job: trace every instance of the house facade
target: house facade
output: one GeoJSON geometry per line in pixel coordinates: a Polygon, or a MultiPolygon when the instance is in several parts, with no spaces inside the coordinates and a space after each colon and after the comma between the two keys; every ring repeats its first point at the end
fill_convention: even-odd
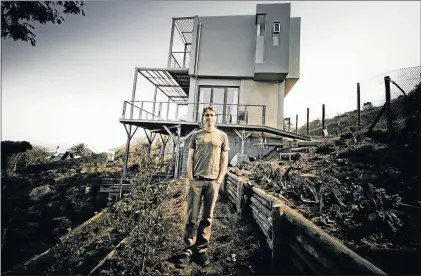
{"type": "Polygon", "coordinates": [[[163,68],[136,68],[131,101],[124,102],[123,115],[119,122],[124,124],[128,136],[127,147],[129,145],[133,129],[143,128],[151,144],[157,135],[166,136],[174,143],[175,163],[175,177],[185,173],[189,139],[192,133],[200,128],[203,107],[211,105],[217,109],[217,127],[226,132],[230,141],[230,160],[238,153],[254,156],[258,155],[257,140],[264,136],[264,154],[272,151],[281,144],[283,137],[308,140],[308,137],[289,132],[283,131],[284,111],[284,100],[300,77],[300,34],[301,18],[291,18],[291,4],[256,4],[256,14],[224,16],[200,16],[173,18],[171,32],[167,66],[163,68]],[[135,101],[139,94],[136,88],[137,78],[141,75],[155,86],[153,102],[135,101]],[[156,101],[158,92],[166,96],[167,101],[160,102],[156,101]]]}

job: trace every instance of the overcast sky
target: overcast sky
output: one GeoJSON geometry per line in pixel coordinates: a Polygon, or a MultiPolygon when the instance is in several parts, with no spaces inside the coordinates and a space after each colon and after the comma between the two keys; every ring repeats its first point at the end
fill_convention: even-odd
{"type": "MultiPolygon", "coordinates": [[[[123,101],[130,99],[135,67],[166,67],[172,17],[191,16],[234,15],[255,14],[256,2],[200,2],[196,1],[182,2],[85,2],[85,16],[67,16],[63,25],[35,25],[37,46],[33,47],[28,43],[2,39],[2,92],[2,140],[25,140],[53,148],[57,145],[64,149],[82,141],[97,152],[126,143],[126,132],[118,120],[121,116],[123,101]]],[[[291,3],[291,16],[301,17],[301,78],[285,100],[285,117],[304,113],[307,107],[321,110],[321,103],[326,104],[327,116],[356,108],[356,83],[384,72],[420,64],[420,2],[387,1],[381,2],[301,2],[291,3]]],[[[140,80],[136,100],[151,99],[152,88],[140,80]]],[[[362,86],[362,100],[380,100],[382,95],[365,93],[362,86]]]]}

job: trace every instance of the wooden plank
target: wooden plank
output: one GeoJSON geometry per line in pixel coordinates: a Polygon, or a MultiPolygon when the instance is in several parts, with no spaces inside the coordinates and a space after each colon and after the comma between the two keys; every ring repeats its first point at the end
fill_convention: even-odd
{"type": "Polygon", "coordinates": [[[307,253],[315,259],[320,265],[321,266],[325,268],[331,273],[336,274],[341,274],[345,271],[341,271],[338,266],[323,254],[323,251],[319,250],[309,238],[304,235],[303,235],[293,232],[290,233],[294,233],[293,236],[294,242],[298,242],[301,246],[301,247],[305,249],[307,253]]]}
{"type": "Polygon", "coordinates": [[[340,263],[348,269],[350,273],[377,274],[385,275],[386,273],[342,244],[333,237],[329,235],[297,212],[284,204],[285,211],[284,212],[285,219],[298,230],[300,231],[310,239],[316,243],[319,247],[330,255],[329,257],[332,261],[340,263]]]}
{"type": "Polygon", "coordinates": [[[280,199],[268,194],[263,190],[260,188],[253,186],[252,189],[255,194],[256,192],[256,194],[269,202],[270,202],[271,206],[270,207],[275,203],[278,204],[284,204],[280,199]]]}
{"type": "Polygon", "coordinates": [[[270,217],[271,215],[271,210],[266,207],[258,201],[255,197],[256,196],[252,196],[250,199],[251,203],[252,204],[261,212],[267,217],[270,217]]]}
{"type": "Polygon", "coordinates": [[[297,255],[310,270],[315,274],[320,275],[325,274],[325,273],[318,262],[302,247],[302,245],[297,242],[297,241],[290,237],[287,242],[290,247],[297,255]]]}
{"type": "Polygon", "coordinates": [[[95,215],[80,225],[67,234],[62,237],[59,238],[61,242],[62,242],[66,239],[71,235],[75,233],[82,228],[87,225],[98,219],[103,216],[104,212],[102,212],[104,211],[100,212],[95,215]]]}
{"type": "Polygon", "coordinates": [[[227,188],[227,190],[231,191],[232,194],[235,195],[235,199],[237,197],[236,194],[237,196],[236,189],[234,188],[230,185],[228,185],[227,188]]]}
{"type": "Polygon", "coordinates": [[[232,186],[235,187],[237,187],[238,183],[237,185],[237,181],[227,180],[227,183],[232,186]]]}
{"type": "Polygon", "coordinates": [[[243,181],[239,180],[237,183],[237,189],[236,193],[237,197],[237,214],[241,214],[244,206],[243,205],[244,188],[244,184],[243,181]]]}
{"type": "Polygon", "coordinates": [[[280,207],[281,205],[275,204],[270,212],[270,214],[272,221],[272,240],[273,244],[272,249],[272,274],[278,274],[282,273],[282,264],[285,260],[282,255],[283,251],[282,241],[283,237],[282,228],[283,219],[280,207]]]}
{"type": "Polygon", "coordinates": [[[233,192],[228,189],[227,190],[228,199],[233,203],[235,203],[236,199],[236,197],[233,193],[233,192]]]}
{"type": "Polygon", "coordinates": [[[259,227],[262,231],[264,235],[268,238],[270,237],[268,228],[267,227],[260,219],[256,213],[255,211],[252,211],[253,218],[254,218],[256,223],[257,223],[259,227]]]}
{"type": "Polygon", "coordinates": [[[256,199],[257,201],[269,210],[271,210],[271,203],[265,199],[259,196],[258,194],[254,193],[253,192],[252,198],[256,199]]]}
{"type": "Polygon", "coordinates": [[[310,147],[303,147],[301,148],[293,148],[289,149],[291,153],[292,152],[293,153],[298,152],[302,152],[306,153],[310,152],[310,147]]]}
{"type": "Polygon", "coordinates": [[[270,226],[268,221],[266,217],[266,220],[265,217],[253,206],[251,206],[252,212],[255,219],[258,224],[264,231],[266,237],[270,238],[272,237],[270,232],[270,226]]]}

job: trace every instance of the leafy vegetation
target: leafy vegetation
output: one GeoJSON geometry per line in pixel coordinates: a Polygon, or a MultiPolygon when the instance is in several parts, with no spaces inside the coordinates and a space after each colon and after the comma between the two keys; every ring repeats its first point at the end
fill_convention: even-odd
{"type": "Polygon", "coordinates": [[[83,8],[84,2],[72,1],[1,1],[1,22],[2,28],[1,37],[5,39],[10,38],[16,41],[30,42],[32,46],[36,46],[36,35],[31,30],[35,30],[35,27],[29,23],[37,22],[43,25],[49,23],[56,24],[60,24],[65,21],[62,15],[85,15],[83,8]]]}

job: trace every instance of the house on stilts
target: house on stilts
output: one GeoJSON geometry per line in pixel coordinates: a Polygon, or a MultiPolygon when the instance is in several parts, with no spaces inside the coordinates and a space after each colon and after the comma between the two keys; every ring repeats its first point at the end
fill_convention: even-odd
{"type": "MultiPolygon", "coordinates": [[[[173,177],[177,178],[186,174],[188,146],[191,134],[201,127],[203,107],[211,105],[217,109],[217,127],[227,133],[230,144],[229,161],[237,154],[252,156],[258,155],[257,140],[263,138],[264,144],[263,155],[272,152],[282,144],[283,137],[309,141],[309,137],[283,130],[284,114],[284,100],[300,77],[300,34],[301,18],[290,16],[291,4],[281,4],[256,4],[256,14],[246,15],[218,16],[198,16],[173,18],[172,23],[167,66],[154,68],[135,67],[132,98],[124,102],[122,117],[120,121],[127,130],[127,147],[129,147],[131,139],[138,128],[143,128],[150,144],[159,134],[164,142],[172,142],[174,146],[173,177]],[[136,86],[139,77],[143,77],[155,86],[154,91],[137,91],[136,86]],[[153,93],[154,101],[135,101],[136,97],[141,93],[153,93]],[[166,101],[156,101],[158,92],[165,96],[166,101]]],[[[123,176],[127,174],[127,155],[123,176]]]]}

